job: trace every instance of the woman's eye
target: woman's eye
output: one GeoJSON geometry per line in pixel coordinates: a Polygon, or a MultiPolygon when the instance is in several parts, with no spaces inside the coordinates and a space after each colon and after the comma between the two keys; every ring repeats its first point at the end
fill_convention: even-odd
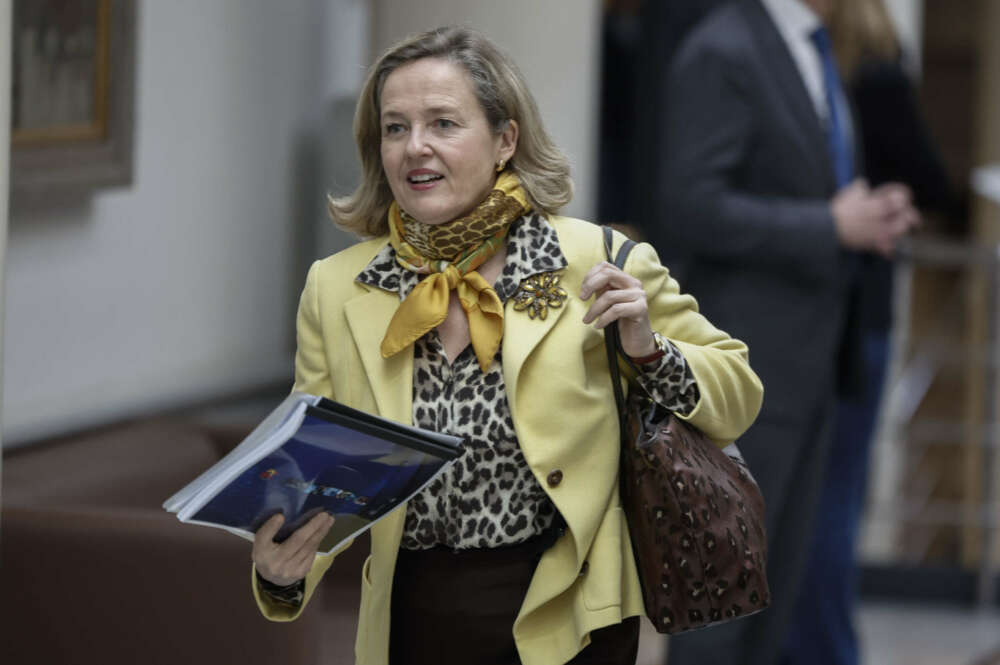
{"type": "Polygon", "coordinates": [[[454,127],[457,125],[452,121],[445,118],[441,118],[436,121],[437,127],[441,129],[449,129],[454,127]]]}
{"type": "Polygon", "coordinates": [[[386,135],[390,135],[397,134],[403,131],[403,125],[399,123],[390,123],[385,126],[384,131],[386,135]]]}

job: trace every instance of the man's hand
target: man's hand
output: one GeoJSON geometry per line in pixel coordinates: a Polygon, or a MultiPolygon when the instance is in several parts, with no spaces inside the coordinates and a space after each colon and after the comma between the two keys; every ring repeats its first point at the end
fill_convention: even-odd
{"type": "Polygon", "coordinates": [[[838,237],[842,245],[852,250],[876,252],[886,257],[891,257],[900,238],[921,222],[919,212],[913,207],[911,192],[905,185],[898,183],[888,183],[871,190],[864,180],[858,179],[839,191],[830,202],[838,237]]]}

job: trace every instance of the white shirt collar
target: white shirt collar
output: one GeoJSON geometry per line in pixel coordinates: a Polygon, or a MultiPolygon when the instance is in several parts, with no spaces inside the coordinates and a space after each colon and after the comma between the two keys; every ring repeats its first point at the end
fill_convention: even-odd
{"type": "Polygon", "coordinates": [[[811,33],[822,25],[822,21],[813,9],[800,0],[761,0],[773,20],[786,41],[793,41],[810,38],[811,33]]]}
{"type": "Polygon", "coordinates": [[[800,0],[761,0],[762,4],[777,28],[791,55],[819,118],[824,121],[828,115],[821,60],[811,39],[811,32],[823,25],[819,16],[809,7],[800,0]]]}

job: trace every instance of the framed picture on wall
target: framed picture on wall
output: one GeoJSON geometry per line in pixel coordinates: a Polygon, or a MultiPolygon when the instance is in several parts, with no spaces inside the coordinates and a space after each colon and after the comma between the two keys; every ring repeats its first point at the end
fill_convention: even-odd
{"type": "Polygon", "coordinates": [[[135,32],[135,0],[14,0],[12,34],[11,155],[11,185],[15,192],[43,194],[58,190],[82,190],[130,184],[132,176],[132,152],[135,32]]]}

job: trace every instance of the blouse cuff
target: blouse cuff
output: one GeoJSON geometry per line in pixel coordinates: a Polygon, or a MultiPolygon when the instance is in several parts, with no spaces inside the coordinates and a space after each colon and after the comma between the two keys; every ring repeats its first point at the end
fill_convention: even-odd
{"type": "Polygon", "coordinates": [[[651,399],[662,407],[678,415],[688,415],[693,411],[700,398],[700,393],[694,377],[686,360],[680,352],[668,339],[666,343],[665,355],[654,361],[636,366],[639,371],[636,380],[651,399]]]}
{"type": "Polygon", "coordinates": [[[256,574],[256,580],[260,589],[269,599],[275,603],[293,608],[297,608],[301,606],[304,598],[305,586],[305,580],[300,580],[290,585],[285,586],[277,585],[263,578],[258,571],[256,574]]]}

